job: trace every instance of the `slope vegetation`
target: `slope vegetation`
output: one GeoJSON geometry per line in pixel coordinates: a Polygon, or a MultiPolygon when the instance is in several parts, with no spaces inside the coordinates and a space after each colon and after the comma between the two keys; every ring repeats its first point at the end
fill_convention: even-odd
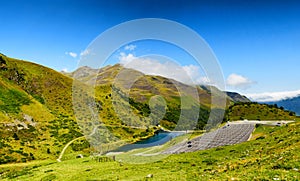
{"type": "Polygon", "coordinates": [[[247,103],[237,103],[229,107],[229,108],[226,112],[225,121],[231,121],[248,119],[249,120],[294,120],[295,118],[295,113],[282,109],[284,108],[279,108],[275,105],[260,104],[251,102],[247,103]]]}
{"type": "Polygon", "coordinates": [[[64,144],[68,141],[80,135],[82,135],[73,117],[72,104],[72,79],[65,76],[51,69],[32,63],[18,60],[7,57],[1,54],[0,59],[1,64],[0,73],[0,125],[1,129],[0,133],[1,137],[0,142],[0,163],[15,162],[24,162],[30,160],[50,158],[54,158],[64,144]]]}
{"type": "MultiPolygon", "coordinates": [[[[259,126],[254,133],[251,141],[236,145],[226,146],[194,152],[173,155],[155,162],[144,164],[132,164],[119,162],[115,162],[109,159],[103,162],[99,162],[95,159],[88,157],[81,159],[73,159],[59,163],[51,161],[35,162],[24,164],[17,164],[0,166],[1,177],[5,180],[108,180],[145,180],[149,179],[158,180],[251,180],[300,180],[300,160],[299,156],[300,146],[299,142],[300,126],[298,121],[287,126],[279,127],[269,127],[259,126]]],[[[151,159],[151,156],[144,157],[140,156],[136,156],[129,159],[151,159]]]]}
{"type": "MultiPolygon", "coordinates": [[[[208,101],[199,108],[199,101],[190,95],[189,86],[176,82],[171,82],[166,78],[155,76],[142,76],[133,86],[129,91],[125,81],[118,82],[117,86],[112,86],[114,78],[122,68],[120,65],[110,66],[97,71],[97,76],[95,89],[95,94],[91,95],[88,90],[93,87],[79,83],[81,90],[77,92],[73,90],[73,79],[67,76],[46,67],[33,63],[10,58],[1,53],[0,58],[0,123],[1,130],[0,149],[0,163],[17,162],[25,162],[31,160],[51,158],[56,158],[66,143],[78,137],[96,130],[98,136],[104,128],[115,136],[105,136],[104,143],[116,142],[121,139],[130,142],[151,136],[158,127],[154,126],[158,123],[170,129],[174,129],[181,115],[183,122],[188,124],[183,124],[180,129],[187,128],[183,126],[203,128],[208,118],[210,100],[209,93],[203,89],[198,89],[200,97],[208,101]],[[101,121],[95,129],[87,124],[91,119],[91,115],[87,115],[87,106],[82,109],[75,107],[74,108],[81,111],[83,117],[76,121],[73,109],[73,102],[72,95],[79,97],[84,95],[87,100],[95,100],[97,110],[96,114],[101,121]],[[151,106],[148,102],[151,97],[158,94],[166,98],[166,106],[160,97],[154,100],[152,106],[156,107],[159,112],[155,115],[164,115],[164,117],[155,117],[151,112],[151,106]],[[183,109],[184,114],[181,114],[181,100],[178,92],[176,86],[181,86],[185,91],[183,96],[186,103],[183,109]],[[190,112],[199,112],[198,125],[189,125],[189,120],[197,118],[190,117],[190,112]],[[77,125],[80,120],[85,121],[84,125],[77,125]],[[116,102],[120,106],[113,106],[116,102]],[[133,113],[127,114],[129,109],[133,113]]],[[[85,140],[74,142],[73,151],[89,149],[89,143],[85,140]]],[[[77,78],[85,83],[87,83],[96,71],[85,68],[92,72],[89,74],[84,73],[77,78]]],[[[141,75],[141,73],[130,69],[129,75],[141,75]]],[[[84,102],[75,105],[80,106],[84,102]]],[[[111,145],[107,145],[112,149],[111,145]]]]}
{"type": "MultiPolygon", "coordinates": [[[[88,153],[95,148],[102,153],[106,152],[128,142],[134,142],[152,136],[158,128],[157,123],[168,129],[184,130],[193,128],[203,129],[209,119],[223,121],[222,112],[224,111],[217,100],[216,104],[211,103],[212,91],[216,92],[215,96],[218,101],[225,93],[211,86],[198,86],[192,87],[179,82],[162,77],[145,75],[133,69],[125,69],[120,65],[108,66],[98,70],[82,67],[72,73],[66,75],[34,63],[18,60],[0,54],[0,164],[12,162],[25,162],[33,160],[49,159],[56,159],[65,145],[72,140],[86,135],[86,139],[76,140],[66,152],[70,153],[81,151],[88,153]],[[93,114],[89,114],[91,106],[93,107],[93,114]],[[124,71],[126,76],[120,76],[124,71]],[[129,85],[131,79],[135,81],[129,85]],[[78,85],[75,90],[73,84],[78,85]],[[211,112],[215,113],[209,118],[211,112]],[[80,99],[72,99],[75,97],[80,99]]],[[[242,116],[240,112],[232,106],[226,117],[232,121],[242,116]]],[[[272,112],[279,112],[279,115],[285,115],[290,113],[274,108],[272,112]]],[[[234,104],[233,98],[225,97],[228,105],[234,104]]],[[[267,114],[263,119],[272,118],[273,114],[267,114]]],[[[256,110],[260,109],[260,104],[253,104],[256,110]]],[[[255,116],[258,112],[254,112],[248,115],[255,116]]],[[[245,116],[251,112],[244,111],[245,116]]]]}

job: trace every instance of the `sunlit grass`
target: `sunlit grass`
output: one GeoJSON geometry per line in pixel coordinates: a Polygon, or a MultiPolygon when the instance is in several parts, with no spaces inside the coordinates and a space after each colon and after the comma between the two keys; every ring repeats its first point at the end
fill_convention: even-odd
{"type": "MultiPolygon", "coordinates": [[[[118,155],[124,161],[98,162],[94,158],[87,157],[80,159],[67,160],[60,163],[52,163],[51,161],[27,163],[22,166],[18,164],[3,165],[0,167],[3,179],[21,180],[40,180],[50,178],[57,180],[145,180],[148,174],[153,174],[153,180],[233,180],[272,180],[276,179],[285,180],[296,180],[300,179],[300,160],[299,155],[300,145],[299,141],[300,127],[298,122],[282,127],[267,127],[257,128],[256,133],[261,133],[269,136],[237,145],[227,146],[192,153],[188,153],[173,155],[168,155],[161,159],[157,156],[155,162],[149,157],[136,156],[133,154],[149,151],[150,148],[141,149],[118,155]],[[148,163],[140,164],[132,164],[125,162],[125,158],[135,161],[143,161],[148,163]]],[[[178,137],[178,141],[182,138],[178,137]]],[[[159,146],[155,148],[159,150],[159,146]]]]}

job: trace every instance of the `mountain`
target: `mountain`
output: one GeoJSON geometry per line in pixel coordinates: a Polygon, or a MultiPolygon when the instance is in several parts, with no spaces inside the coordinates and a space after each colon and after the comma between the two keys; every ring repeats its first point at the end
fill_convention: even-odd
{"type": "Polygon", "coordinates": [[[247,97],[239,94],[235,92],[224,92],[226,93],[228,97],[230,97],[233,102],[251,102],[247,97]]]}
{"type": "Polygon", "coordinates": [[[300,116],[300,94],[299,96],[292,98],[282,100],[278,101],[271,102],[267,102],[267,104],[275,104],[280,107],[282,107],[286,109],[294,112],[299,116],[300,116]]]}
{"type": "MultiPolygon", "coordinates": [[[[151,101],[158,99],[160,99],[160,106],[163,106],[165,110],[165,115],[160,122],[147,119],[142,122],[150,122],[161,125],[169,129],[190,129],[195,126],[201,130],[206,123],[211,109],[222,109],[221,100],[224,98],[225,103],[229,104],[230,102],[229,98],[220,90],[214,90],[214,94],[215,104],[211,105],[211,90],[201,88],[200,86],[192,86],[184,84],[175,80],[159,76],[147,75],[133,69],[126,68],[119,64],[114,65],[110,65],[97,70],[87,67],[81,67],[68,75],[73,78],[81,81],[86,84],[97,87],[96,89],[107,90],[106,94],[110,100],[117,102],[123,97],[118,95],[128,95],[130,106],[134,107],[139,110],[143,110],[139,114],[143,117],[149,117],[149,113],[151,112],[151,101]],[[189,120],[195,120],[196,115],[198,118],[198,123],[192,125],[189,120]],[[177,124],[179,119],[181,119],[181,124],[177,124]],[[104,89],[103,87],[107,87],[109,89],[104,89]]],[[[133,122],[139,123],[140,118],[134,121],[134,116],[127,117],[124,115],[132,115],[124,110],[123,119],[130,120],[133,122]]],[[[160,114],[163,114],[164,110],[160,110],[160,114]]],[[[217,114],[216,114],[214,119],[218,119],[217,114]]],[[[126,101],[123,100],[123,106],[126,101]]]]}
{"type": "MultiPolygon", "coordinates": [[[[119,110],[119,113],[125,115],[124,117],[129,120],[130,125],[122,122],[116,113],[112,104],[111,97],[111,85],[100,85],[96,87],[96,94],[91,94],[92,87],[51,69],[37,64],[11,58],[1,54],[0,57],[0,131],[0,163],[15,162],[25,162],[30,160],[50,158],[56,158],[66,143],[76,138],[89,134],[94,130],[95,136],[91,136],[87,139],[92,139],[104,131],[112,133],[105,137],[106,142],[116,141],[120,139],[130,142],[136,141],[142,138],[150,136],[154,134],[155,128],[146,127],[149,123],[142,122],[143,113],[149,112],[149,107],[143,108],[144,104],[139,104],[132,100],[131,110],[138,114],[133,118],[127,116],[125,110],[119,110]],[[97,122],[92,122],[99,125],[96,129],[90,126],[92,114],[86,115],[89,111],[89,107],[83,106],[93,102],[94,100],[97,109],[95,113],[101,120],[105,127],[101,127],[97,122]],[[75,104],[77,100],[74,97],[86,98],[81,102],[75,104]],[[77,89],[73,90],[75,84],[77,89]],[[80,121],[85,121],[81,125],[80,121]]],[[[90,150],[90,142],[85,139],[74,142],[72,148],[69,152],[81,150],[90,150]]],[[[123,92],[119,91],[117,96],[115,96],[115,100],[122,103],[125,101],[122,97],[123,92]]]]}
{"type": "Polygon", "coordinates": [[[156,94],[159,94],[168,99],[172,97],[178,97],[181,92],[192,97],[199,100],[201,105],[205,105],[207,107],[223,107],[220,105],[211,105],[211,100],[212,90],[215,95],[220,98],[223,96],[225,97],[227,103],[232,102],[239,102],[239,98],[242,101],[250,101],[245,97],[233,92],[228,96],[218,89],[212,86],[205,85],[195,86],[187,85],[176,80],[154,75],[146,75],[134,69],[126,68],[119,64],[114,65],[110,65],[103,68],[98,69],[93,69],[89,67],[84,66],[79,68],[73,72],[67,74],[70,76],[87,84],[92,85],[117,84],[124,92],[131,91],[129,95],[136,98],[140,102],[145,102],[149,96],[152,96],[156,94]],[[199,93],[194,94],[194,89],[199,93]]]}
{"type": "MultiPolygon", "coordinates": [[[[17,162],[24,162],[32,160],[51,159],[56,159],[66,144],[75,139],[82,138],[73,142],[67,152],[71,153],[81,151],[89,153],[94,148],[103,153],[129,142],[134,142],[152,136],[158,129],[157,125],[172,130],[184,130],[193,128],[200,129],[204,128],[208,120],[214,120],[219,123],[223,120],[221,100],[224,95],[228,107],[239,106],[234,104],[233,98],[224,94],[223,92],[212,86],[190,86],[174,80],[159,76],[150,76],[132,69],[128,69],[119,64],[98,69],[94,69],[87,67],[82,67],[71,73],[61,73],[46,67],[30,62],[14,59],[0,53],[0,163],[17,162]],[[213,104],[211,98],[216,100],[213,104]]],[[[228,114],[230,119],[240,113],[228,114]]],[[[276,110],[266,108],[266,112],[276,110]]]]}
{"type": "Polygon", "coordinates": [[[1,54],[0,57],[0,130],[0,163],[13,162],[25,162],[29,160],[51,158],[55,158],[62,148],[64,144],[82,134],[74,118],[72,102],[72,79],[64,75],[46,67],[41,66],[37,64],[19,60],[13,59],[1,54]]]}
{"type": "MultiPolygon", "coordinates": [[[[72,140],[81,136],[97,132],[94,136],[89,136],[89,142],[83,139],[74,143],[70,152],[80,150],[89,149],[90,143],[99,142],[98,133],[107,133],[102,142],[108,143],[123,140],[131,142],[153,135],[156,129],[155,125],[158,123],[170,129],[174,129],[180,117],[183,123],[176,129],[182,129],[189,125],[188,121],[195,118],[193,112],[199,110],[199,102],[194,97],[189,86],[158,76],[148,76],[131,69],[124,69],[127,74],[127,80],[120,78],[116,86],[112,86],[114,78],[122,68],[121,65],[109,66],[96,71],[87,67],[82,67],[68,76],[41,65],[11,58],[0,54],[0,134],[0,163],[15,162],[25,162],[31,160],[57,157],[65,144],[72,140]],[[167,107],[164,114],[164,109],[156,109],[162,117],[151,116],[151,106],[147,105],[151,97],[158,93],[166,97],[166,106],[161,98],[151,99],[153,106],[167,107]],[[100,118],[101,122],[91,122],[91,116],[88,105],[93,102],[88,100],[94,100],[97,109],[95,113],[100,118]],[[136,82],[130,90],[126,81],[133,75],[142,75],[141,79],[136,82]],[[180,112],[181,99],[176,85],[182,89],[184,103],[183,113],[180,112]],[[88,82],[93,75],[97,75],[95,88],[88,82]],[[76,103],[75,97],[84,97],[83,102],[76,103]],[[91,123],[98,125],[96,128],[89,125],[91,123]],[[129,100],[125,95],[129,93],[129,100]],[[73,85],[77,85],[76,90],[73,85]]],[[[210,99],[207,92],[198,88],[196,92],[205,100],[201,107],[197,125],[191,125],[202,129],[208,119],[210,99]]]]}

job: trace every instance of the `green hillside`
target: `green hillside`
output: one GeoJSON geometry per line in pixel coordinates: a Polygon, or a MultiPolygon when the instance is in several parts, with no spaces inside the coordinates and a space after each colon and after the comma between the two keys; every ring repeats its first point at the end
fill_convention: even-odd
{"type": "MultiPolygon", "coordinates": [[[[300,126],[298,121],[287,126],[279,127],[270,127],[260,126],[256,128],[251,141],[240,144],[215,148],[207,150],[168,156],[155,162],[143,164],[133,164],[111,161],[98,162],[97,159],[88,158],[66,160],[60,163],[51,160],[31,162],[24,164],[20,164],[0,165],[1,178],[4,180],[300,180],[300,160],[299,156],[300,146],[299,142],[300,126]]],[[[140,158],[143,156],[136,156],[130,159],[145,159],[150,160],[151,156],[140,158]]],[[[155,155],[151,157],[157,159],[155,155]]]]}
{"type": "MultiPolygon", "coordinates": [[[[56,158],[66,143],[78,137],[83,136],[83,132],[87,133],[91,132],[92,127],[88,126],[82,129],[79,128],[78,121],[84,121],[83,127],[89,123],[91,119],[91,115],[86,114],[86,108],[79,111],[82,117],[76,119],[73,110],[72,93],[75,97],[85,95],[88,101],[94,99],[97,104],[97,113],[106,129],[113,133],[113,139],[109,134],[106,139],[107,143],[116,142],[120,139],[129,142],[133,142],[153,135],[158,123],[170,129],[174,128],[179,118],[181,101],[173,83],[168,83],[166,78],[145,76],[139,81],[134,86],[129,93],[130,97],[129,102],[124,95],[128,93],[124,83],[118,87],[112,85],[113,77],[121,67],[119,65],[103,68],[97,79],[105,82],[98,82],[95,88],[95,95],[91,95],[88,90],[93,88],[82,83],[78,82],[79,88],[76,93],[73,89],[73,79],[51,69],[32,63],[7,57],[1,54],[0,59],[0,125],[1,129],[0,152],[0,163],[15,162],[25,162],[31,160],[51,158],[56,158]],[[152,106],[162,106],[166,113],[162,120],[151,116],[151,106],[148,105],[149,98],[154,95],[156,89],[162,95],[167,97],[167,103],[166,107],[161,103],[159,96],[152,106]],[[112,103],[118,103],[118,116],[112,103]],[[127,114],[128,108],[132,109],[133,114],[127,114]],[[150,86],[154,89],[144,89],[150,86]]],[[[195,119],[190,117],[190,110],[198,112],[199,102],[188,94],[188,91],[184,96],[188,106],[184,107],[182,119],[187,123],[191,119],[195,119]]],[[[208,118],[209,109],[205,105],[200,108],[198,128],[203,128],[208,118]]],[[[86,149],[89,153],[89,143],[84,140],[76,143],[79,148],[73,147],[75,151],[86,149]]],[[[209,101],[209,94],[202,90],[201,96],[209,101]]],[[[75,110],[79,110],[76,106],[84,105],[84,101],[74,106],[75,110]]],[[[133,70],[129,70],[134,74],[141,74],[133,70]]],[[[104,131],[99,125],[98,132],[104,131]]],[[[188,127],[190,124],[181,124],[188,127]]],[[[183,84],[179,84],[184,87],[188,87],[183,84]]]]}
{"type": "Polygon", "coordinates": [[[13,162],[24,162],[30,160],[50,158],[55,158],[60,151],[62,146],[67,142],[78,136],[82,135],[73,117],[71,92],[72,90],[72,79],[65,76],[51,69],[32,63],[14,59],[1,55],[0,58],[1,63],[0,76],[0,125],[1,129],[0,133],[1,137],[0,142],[0,163],[13,162]]]}
{"type": "MultiPolygon", "coordinates": [[[[100,85],[95,89],[97,94],[93,95],[89,94],[90,87],[79,82],[75,83],[81,88],[73,92],[73,79],[51,69],[29,62],[13,59],[5,56],[1,54],[0,59],[1,63],[0,72],[0,125],[1,129],[0,152],[0,163],[15,162],[25,162],[31,160],[51,158],[56,158],[66,143],[78,137],[83,136],[83,130],[79,128],[78,121],[76,121],[73,109],[72,95],[77,96],[85,95],[88,101],[95,99],[98,105],[98,114],[106,129],[110,130],[116,138],[132,142],[150,136],[154,134],[155,128],[148,129],[147,124],[143,125],[139,118],[144,116],[138,113],[134,120],[138,126],[134,126],[123,124],[116,114],[110,99],[112,91],[110,85],[100,85]]],[[[89,144],[85,139],[77,143],[77,148],[73,147],[73,151],[83,150],[90,151],[89,144]]],[[[90,115],[83,114],[83,121],[90,122],[90,115]]],[[[137,113],[141,112],[138,107],[131,106],[132,110],[137,113]]],[[[124,102],[120,96],[115,96],[116,101],[124,102]]],[[[82,102],[76,105],[85,104],[82,102]]],[[[136,104],[133,99],[132,104],[136,104]]],[[[118,140],[108,140],[109,142],[118,140]]],[[[80,111],[87,112],[85,109],[80,111]]],[[[102,131],[99,127],[98,132],[102,131]]]]}
{"type": "MultiPolygon", "coordinates": [[[[0,59],[0,158],[0,164],[14,162],[25,162],[35,160],[56,159],[66,144],[72,140],[86,135],[86,137],[74,142],[67,151],[66,154],[78,152],[89,153],[96,150],[104,153],[126,143],[134,142],[152,136],[158,128],[157,124],[169,129],[184,130],[194,128],[202,130],[209,119],[209,113],[214,109],[214,113],[210,118],[219,122],[223,120],[217,113],[223,113],[218,101],[212,106],[211,99],[212,89],[216,92],[215,97],[219,100],[224,93],[211,86],[198,86],[194,88],[174,80],[170,80],[163,77],[145,75],[132,69],[126,69],[120,65],[108,66],[98,70],[82,67],[72,73],[65,75],[43,66],[28,62],[11,58],[1,54],[0,59]],[[127,84],[133,76],[140,76],[132,85],[127,84]],[[90,111],[90,105],[94,105],[93,110],[93,115],[90,111]],[[120,76],[120,72],[126,72],[126,76],[120,76]],[[93,86],[93,79],[97,83],[93,86]]],[[[236,112],[235,105],[228,110],[227,118],[234,120],[241,117],[240,112],[236,112]]],[[[276,108],[265,107],[266,112],[276,112],[283,116],[289,113],[276,108]]],[[[274,117],[275,114],[258,113],[259,111],[248,115],[266,115],[260,118],[276,119],[281,117],[274,117]]],[[[226,101],[229,106],[234,103],[230,97],[226,97],[226,101]]],[[[264,105],[254,104],[253,110],[257,110],[264,105]]],[[[245,110],[243,114],[249,113],[245,110]]]]}
{"type": "Polygon", "coordinates": [[[295,114],[296,113],[285,110],[281,107],[282,108],[279,108],[275,105],[260,104],[252,102],[247,102],[249,103],[237,103],[229,107],[229,108],[226,112],[225,120],[228,121],[242,120],[246,119],[251,120],[291,120],[295,119],[295,114]]]}
{"type": "MultiPolygon", "coordinates": [[[[210,113],[214,108],[213,113],[216,115],[212,117],[219,123],[223,118],[219,118],[216,112],[220,109],[224,109],[221,100],[224,99],[224,103],[230,104],[232,103],[231,98],[221,91],[211,86],[189,86],[175,80],[169,79],[159,76],[154,76],[146,75],[133,69],[124,68],[121,64],[117,64],[112,66],[107,66],[98,70],[87,67],[81,67],[72,73],[66,74],[89,85],[95,86],[97,91],[95,92],[102,94],[102,99],[104,93],[106,98],[119,103],[119,98],[129,97],[129,100],[124,100],[130,103],[130,106],[136,108],[138,117],[148,117],[151,111],[151,106],[148,104],[151,102],[151,98],[159,96],[166,102],[159,105],[164,107],[155,110],[165,110],[165,115],[160,121],[155,124],[149,120],[143,120],[153,125],[159,124],[166,128],[172,130],[176,128],[183,130],[195,128],[202,130],[207,121],[210,113]],[[211,104],[212,94],[211,94],[213,88],[214,94],[216,100],[215,104],[211,104]],[[197,116],[199,121],[196,121],[196,125],[192,124],[190,120],[197,120],[197,116]],[[182,124],[178,124],[178,119],[181,119],[182,124]],[[120,97],[120,95],[125,95],[120,97]]],[[[134,119],[135,115],[127,119],[134,119]]],[[[128,112],[124,111],[128,116],[128,112]]]]}

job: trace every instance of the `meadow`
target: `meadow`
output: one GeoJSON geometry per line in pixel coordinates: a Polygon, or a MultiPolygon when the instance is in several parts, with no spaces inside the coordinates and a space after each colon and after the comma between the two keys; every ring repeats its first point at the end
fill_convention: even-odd
{"type": "MultiPolygon", "coordinates": [[[[4,180],[300,180],[300,162],[299,157],[300,145],[299,141],[300,127],[299,121],[288,125],[280,127],[258,126],[254,132],[250,141],[235,145],[226,146],[190,153],[162,156],[164,157],[158,160],[156,155],[152,157],[134,156],[138,153],[147,151],[147,149],[133,150],[130,152],[116,155],[116,161],[110,160],[99,162],[94,158],[87,155],[83,158],[77,159],[73,156],[59,163],[54,160],[35,161],[26,163],[0,165],[1,178],[4,180]],[[125,157],[131,160],[150,161],[146,163],[135,164],[126,162],[125,157]]],[[[178,140],[187,138],[179,137],[178,140]]]]}

